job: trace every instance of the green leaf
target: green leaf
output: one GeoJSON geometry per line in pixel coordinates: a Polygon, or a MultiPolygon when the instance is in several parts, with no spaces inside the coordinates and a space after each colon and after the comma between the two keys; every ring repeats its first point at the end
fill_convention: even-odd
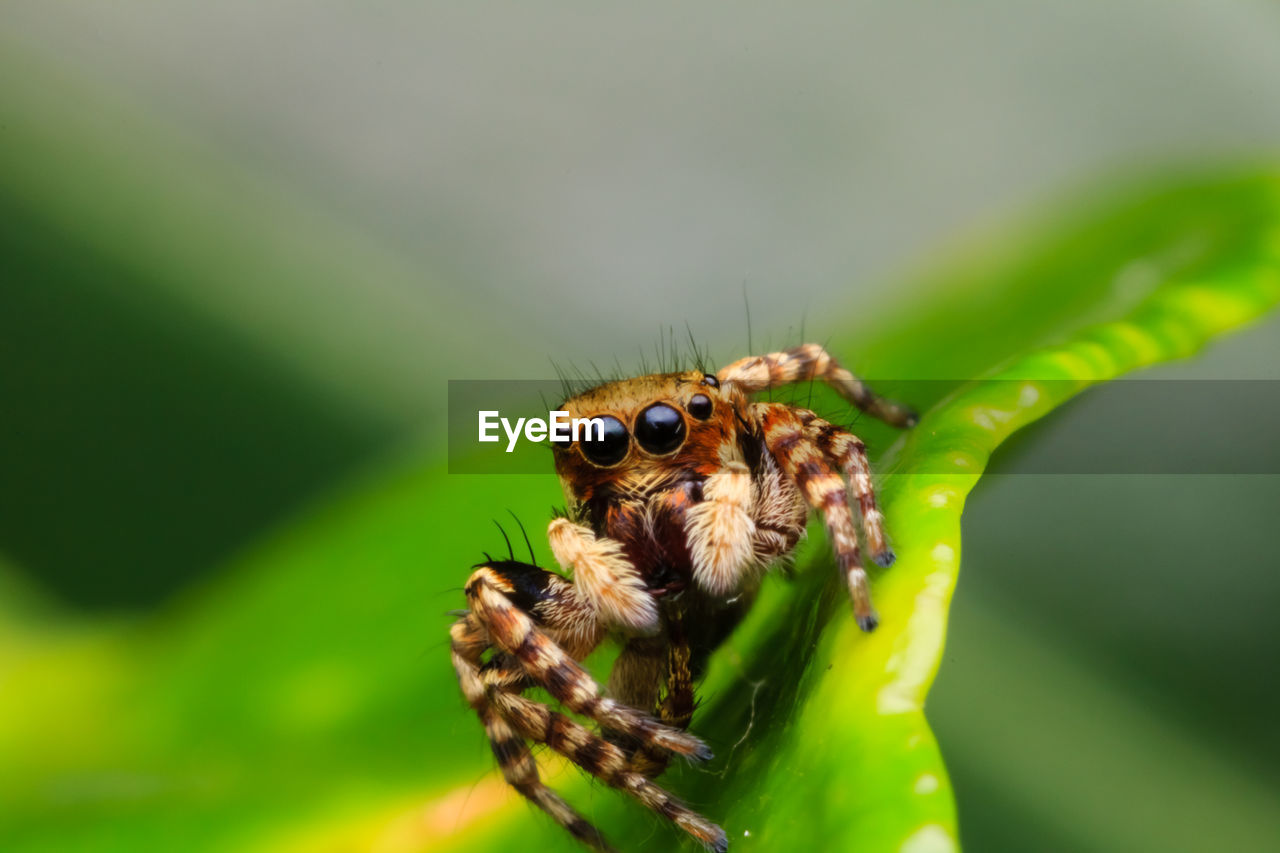
{"type": "MultiPolygon", "coordinates": [[[[449,476],[438,438],[419,452],[368,477],[245,555],[216,581],[145,622],[103,625],[0,618],[0,755],[0,839],[7,850],[170,849],[179,837],[185,849],[332,850],[575,849],[559,829],[504,789],[477,725],[461,701],[448,663],[446,631],[471,564],[500,541],[490,521],[510,508],[526,520],[541,518],[560,493],[553,477],[449,476]]],[[[946,850],[955,847],[955,810],[946,772],[922,711],[939,663],[960,555],[960,513],[992,452],[1011,434],[1090,386],[1149,364],[1190,355],[1212,337],[1245,324],[1280,302],[1280,182],[1272,175],[1244,175],[1114,200],[1037,227],[1049,235],[988,237],[1005,250],[943,261],[919,289],[934,298],[899,317],[833,337],[827,345],[888,393],[901,392],[926,415],[907,435],[859,421],[881,475],[881,499],[900,560],[874,580],[882,627],[869,636],[856,631],[820,531],[812,530],[794,579],[771,577],[747,620],[713,659],[692,728],[717,750],[709,767],[677,767],[661,781],[727,829],[734,849],[946,850]]],[[[667,845],[680,836],[636,805],[548,759],[548,776],[622,849],[667,845]]]]}

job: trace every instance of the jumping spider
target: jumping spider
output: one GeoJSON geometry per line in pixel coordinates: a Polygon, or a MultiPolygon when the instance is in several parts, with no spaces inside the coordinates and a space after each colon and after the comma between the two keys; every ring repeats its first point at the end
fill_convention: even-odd
{"type": "Polygon", "coordinates": [[[818,345],[807,344],[786,351],[738,360],[713,375],[698,371],[652,375],[604,384],[569,399],[560,407],[575,417],[602,417],[604,437],[556,445],[555,463],[567,500],[567,516],[552,520],[547,534],[555,560],[573,579],[512,559],[480,563],[464,588],[469,608],[451,628],[451,654],[465,699],[480,717],[506,781],[590,847],[609,850],[601,833],[541,782],[527,741],[547,745],[608,785],[621,789],[716,852],[728,849],[725,832],[653,783],[673,755],[710,759],[708,747],[686,731],[694,710],[693,685],[707,657],[748,608],[764,570],[788,557],[804,534],[810,508],[820,513],[850,591],[856,623],[866,632],[877,627],[850,506],[855,502],[871,558],[882,567],[892,562],[862,440],[805,409],[775,402],[753,402],[749,394],[785,384],[819,379],[862,410],[898,428],[915,424],[913,411],[877,396],[818,345]],[[578,663],[610,633],[623,644],[605,692],[578,663]],[[521,694],[541,686],[569,711],[595,721],[603,735],[521,694]]]}

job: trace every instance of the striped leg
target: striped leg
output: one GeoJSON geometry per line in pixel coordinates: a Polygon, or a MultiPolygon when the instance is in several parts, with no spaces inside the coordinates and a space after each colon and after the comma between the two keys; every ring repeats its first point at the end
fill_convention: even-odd
{"type": "MultiPolygon", "coordinates": [[[[664,679],[663,668],[667,658],[667,639],[664,633],[656,636],[634,637],[627,641],[611,669],[608,682],[608,694],[629,707],[652,710],[656,717],[660,711],[659,693],[664,679]]],[[[604,738],[632,756],[633,768],[652,779],[666,768],[667,752],[660,750],[647,751],[637,740],[606,729],[602,734],[604,738]],[[641,756],[654,756],[652,763],[641,756]]]]}
{"type": "MultiPolygon", "coordinates": [[[[640,638],[627,645],[611,673],[610,686],[612,691],[619,672],[623,673],[619,687],[632,692],[617,694],[634,707],[657,707],[657,712],[664,723],[682,729],[688,728],[694,708],[692,681],[689,663],[690,650],[677,616],[668,645],[665,638],[640,638]],[[662,679],[661,666],[665,658],[668,667],[667,693],[661,702],[656,702],[656,691],[662,679]],[[637,691],[648,697],[647,702],[637,691]]],[[[479,675],[488,698],[498,693],[518,695],[530,684],[521,665],[510,655],[500,653],[479,669],[479,675]]],[[[603,739],[626,755],[626,770],[651,780],[661,774],[669,764],[671,753],[637,744],[629,738],[619,740],[613,732],[604,732],[603,739]]],[[[614,786],[632,790],[625,777],[615,773],[611,778],[605,778],[594,769],[603,754],[596,751],[595,736],[588,733],[589,739],[573,741],[589,744],[576,755],[557,749],[580,766],[614,786]]],[[[537,710],[533,712],[522,704],[505,723],[525,724],[520,732],[539,743],[546,742],[554,748],[555,744],[543,739],[528,726],[531,716],[540,720],[547,709],[535,703],[537,710]]],[[[505,708],[512,704],[504,696],[491,699],[494,705],[505,708]]],[[[702,819],[694,824],[706,837],[707,827],[713,826],[702,819]]],[[[567,825],[576,836],[587,840],[581,828],[567,825]]],[[[658,802],[657,797],[650,797],[648,802],[658,802]]],[[[559,722],[554,725],[562,728],[566,724],[559,722]]]]}
{"type": "Polygon", "coordinates": [[[709,849],[721,853],[727,850],[727,837],[722,829],[691,810],[642,774],[630,768],[628,758],[624,751],[566,716],[513,692],[491,693],[494,704],[520,733],[533,741],[546,744],[610,786],[625,791],[651,810],[674,823],[709,849]]]}
{"type": "Polygon", "coordinates": [[[809,504],[821,514],[839,565],[846,577],[853,604],[855,618],[861,630],[872,631],[879,621],[871,604],[868,576],[861,563],[857,537],[845,482],[833,468],[816,442],[807,432],[808,425],[817,421],[813,413],[780,404],[758,403],[752,407],[753,416],[761,426],[766,447],[787,475],[793,479],[809,504]]]}
{"type": "Polygon", "coordinates": [[[471,612],[487,632],[495,647],[510,654],[519,661],[533,683],[545,689],[569,710],[590,718],[602,726],[633,738],[644,744],[701,759],[711,758],[710,750],[696,737],[661,724],[647,715],[602,695],[600,687],[565,648],[558,644],[523,610],[518,607],[503,589],[504,579],[487,567],[483,567],[472,575],[465,588],[471,612]]]}
{"type": "Polygon", "coordinates": [[[535,762],[526,743],[497,710],[491,708],[482,717],[492,750],[508,783],[524,796],[548,814],[571,834],[590,847],[605,853],[613,853],[613,849],[598,829],[580,815],[559,796],[541,782],[535,762]]]}
{"type": "Polygon", "coordinates": [[[860,409],[893,426],[910,427],[919,419],[916,413],[908,407],[878,396],[863,382],[837,363],[821,345],[809,343],[788,350],[742,359],[732,363],[719,371],[716,377],[723,383],[731,383],[743,391],[749,393],[791,383],[818,380],[825,382],[860,409]]]}
{"type": "MultiPolygon", "coordinates": [[[[670,641],[667,648],[667,669],[666,692],[658,708],[658,715],[663,723],[683,730],[689,726],[695,707],[690,645],[684,629],[682,616],[674,609],[668,618],[668,629],[670,641]]],[[[669,762],[670,756],[651,749],[643,749],[633,757],[633,767],[651,779],[661,774],[669,762]]]]}
{"type": "Polygon", "coordinates": [[[871,559],[881,567],[891,566],[896,558],[888,543],[884,528],[884,518],[876,503],[869,462],[866,455],[866,446],[858,437],[840,427],[819,418],[815,418],[807,424],[806,433],[828,459],[845,472],[852,495],[857,502],[871,559]]]}
{"type": "Polygon", "coordinates": [[[479,566],[465,587],[471,610],[453,625],[451,652],[464,695],[482,719],[495,757],[507,781],[576,837],[596,849],[609,850],[601,833],[541,782],[525,738],[545,743],[610,785],[622,789],[714,850],[723,851],[728,844],[722,830],[684,806],[631,767],[626,752],[565,716],[519,694],[534,684],[544,687],[570,710],[586,715],[638,745],[645,753],[674,752],[709,759],[710,753],[699,740],[604,696],[566,648],[551,638],[554,633],[582,657],[603,636],[598,630],[589,642],[575,641],[581,635],[583,599],[575,597],[569,581],[525,564],[502,562],[479,566]],[[494,650],[487,663],[482,662],[486,650],[494,650]]]}
{"type": "MultiPolygon", "coordinates": [[[[695,706],[691,665],[691,651],[679,609],[672,608],[666,615],[667,636],[634,639],[628,643],[614,665],[609,684],[611,693],[633,707],[655,708],[655,715],[666,725],[683,730],[689,727],[695,706]],[[657,691],[665,680],[666,694],[659,700],[657,691]]],[[[631,739],[618,737],[615,733],[605,732],[605,738],[629,755],[629,769],[652,779],[662,774],[669,764],[671,756],[669,752],[640,744],[631,739]]]]}
{"type": "Polygon", "coordinates": [[[592,848],[601,851],[612,851],[602,834],[541,781],[536,764],[525,742],[489,701],[489,684],[496,680],[505,685],[518,684],[524,677],[523,672],[512,672],[509,667],[495,680],[492,668],[480,664],[481,655],[489,645],[488,634],[473,614],[468,613],[456,622],[451,629],[453,663],[465,696],[482,721],[493,753],[506,781],[521,794],[549,815],[570,833],[592,848]]]}

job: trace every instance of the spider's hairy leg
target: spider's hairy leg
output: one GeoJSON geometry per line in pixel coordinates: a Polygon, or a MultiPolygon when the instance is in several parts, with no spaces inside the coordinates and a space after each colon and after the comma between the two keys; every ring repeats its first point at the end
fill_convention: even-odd
{"type": "Polygon", "coordinates": [[[741,461],[730,461],[706,479],[703,485],[704,500],[690,507],[686,516],[685,526],[695,582],[702,589],[715,596],[727,596],[738,588],[742,574],[755,563],[754,540],[756,529],[752,511],[755,503],[754,488],[750,471],[741,461]]]}
{"type": "MultiPolygon", "coordinates": [[[[600,687],[572,656],[535,623],[533,618],[515,604],[504,589],[502,577],[483,567],[472,575],[465,588],[471,612],[488,633],[494,647],[510,654],[518,661],[534,684],[544,688],[569,710],[592,719],[603,727],[614,730],[649,745],[700,759],[711,758],[710,750],[696,737],[661,724],[642,713],[601,694],[600,687]]],[[[573,590],[573,585],[558,577],[559,582],[573,590]]],[[[602,639],[602,633],[596,633],[595,643],[602,639]]],[[[580,599],[579,607],[587,603],[580,599]]]]}
{"type": "Polygon", "coordinates": [[[607,624],[640,632],[651,631],[658,626],[658,610],[656,602],[648,592],[640,574],[627,558],[620,543],[607,537],[597,537],[591,529],[563,518],[555,518],[548,527],[548,539],[555,558],[562,568],[573,573],[575,586],[596,610],[607,624]]]}
{"type": "MultiPolygon", "coordinates": [[[[668,621],[669,641],[667,648],[667,665],[666,692],[657,710],[658,716],[665,724],[682,729],[687,728],[691,721],[695,707],[691,654],[691,649],[683,625],[683,618],[678,611],[673,611],[668,621]]],[[[651,779],[663,773],[669,762],[670,755],[643,747],[632,756],[632,768],[651,779]]]]}
{"type": "MultiPolygon", "coordinates": [[[[671,609],[666,614],[666,636],[634,638],[629,641],[616,661],[609,680],[610,693],[633,707],[655,708],[655,714],[664,724],[683,730],[689,726],[695,707],[692,670],[691,650],[683,625],[683,617],[679,609],[671,609]],[[658,701],[659,688],[665,682],[666,694],[658,701]]],[[[652,779],[662,774],[670,763],[670,753],[606,732],[605,738],[629,754],[629,769],[652,779]]]]}
{"type": "Polygon", "coordinates": [[[857,623],[863,631],[872,631],[879,621],[871,604],[868,576],[861,562],[857,537],[845,482],[826,459],[821,449],[806,432],[807,425],[817,419],[814,413],[780,404],[757,403],[752,406],[752,415],[762,429],[767,450],[801,490],[807,502],[821,513],[839,565],[846,577],[857,623]]]}
{"type": "Polygon", "coordinates": [[[494,704],[520,733],[535,742],[544,743],[605,783],[626,792],[651,810],[674,823],[708,848],[719,853],[727,851],[727,837],[722,829],[686,806],[640,773],[630,768],[627,755],[619,748],[569,718],[514,692],[502,691],[492,693],[494,704]]]}
{"type": "Polygon", "coordinates": [[[891,566],[896,558],[886,538],[883,514],[877,506],[865,443],[855,435],[840,427],[816,417],[806,427],[806,433],[827,458],[842,469],[848,478],[850,491],[857,502],[871,559],[881,567],[891,566]]]}
{"type": "Polygon", "coordinates": [[[819,344],[808,343],[783,351],[744,358],[730,364],[716,374],[721,383],[730,383],[747,393],[793,383],[818,379],[828,384],[861,410],[893,426],[910,427],[917,422],[918,416],[911,408],[879,396],[862,381],[841,365],[819,344]]]}
{"type": "MultiPolygon", "coordinates": [[[[610,672],[608,683],[608,694],[628,706],[649,711],[655,715],[660,711],[659,693],[664,677],[663,666],[667,656],[665,635],[631,637],[623,647],[610,672]]],[[[649,754],[638,741],[612,731],[604,731],[605,739],[632,755],[633,766],[637,761],[655,768],[655,772],[644,774],[652,778],[665,770],[667,753],[661,750],[652,750],[653,755],[662,757],[660,768],[653,762],[644,762],[640,756],[649,754]]],[[[639,772],[646,772],[641,767],[632,766],[639,772]]]]}
{"type": "Polygon", "coordinates": [[[773,456],[766,452],[761,454],[759,469],[755,474],[758,499],[753,511],[756,528],[753,544],[756,564],[760,566],[776,565],[789,576],[792,570],[791,555],[796,545],[806,532],[806,522],[810,507],[805,499],[793,485],[793,480],[784,473],[773,456]]]}
{"type": "Polygon", "coordinates": [[[695,706],[692,669],[692,652],[687,638],[684,634],[682,626],[677,622],[668,651],[668,668],[667,691],[659,710],[660,717],[664,723],[682,729],[686,728],[691,721],[695,706]]]}
{"type": "Polygon", "coordinates": [[[480,674],[481,658],[484,652],[490,645],[488,634],[473,614],[467,612],[452,625],[450,633],[451,637],[451,659],[459,680],[460,686],[467,703],[478,713],[483,713],[487,706],[484,686],[480,674]]]}
{"type": "Polygon", "coordinates": [[[667,655],[665,635],[633,637],[626,641],[610,672],[608,684],[608,694],[629,706],[642,709],[656,708],[663,675],[663,664],[667,655]]]}
{"type": "MultiPolygon", "coordinates": [[[[468,613],[453,624],[451,631],[451,653],[464,695],[481,720],[494,755],[506,781],[521,794],[549,815],[566,830],[592,848],[602,851],[612,851],[599,831],[541,781],[536,764],[526,744],[489,700],[491,689],[485,682],[494,680],[486,667],[481,667],[481,656],[489,644],[488,633],[472,613],[468,613]]],[[[510,678],[515,683],[521,678],[510,678]]]]}

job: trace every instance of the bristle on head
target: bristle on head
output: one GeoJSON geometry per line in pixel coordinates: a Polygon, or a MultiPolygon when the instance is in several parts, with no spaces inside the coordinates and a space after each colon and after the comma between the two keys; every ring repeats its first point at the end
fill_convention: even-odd
{"type": "Polygon", "coordinates": [[[638,351],[634,369],[628,370],[616,356],[610,370],[603,370],[593,361],[587,361],[587,370],[571,364],[563,364],[552,360],[552,366],[560,383],[563,401],[571,399],[606,384],[642,376],[693,371],[714,372],[714,365],[709,355],[709,350],[699,345],[691,328],[686,324],[687,341],[680,340],[671,326],[660,330],[658,340],[650,352],[642,348],[638,351]]]}

